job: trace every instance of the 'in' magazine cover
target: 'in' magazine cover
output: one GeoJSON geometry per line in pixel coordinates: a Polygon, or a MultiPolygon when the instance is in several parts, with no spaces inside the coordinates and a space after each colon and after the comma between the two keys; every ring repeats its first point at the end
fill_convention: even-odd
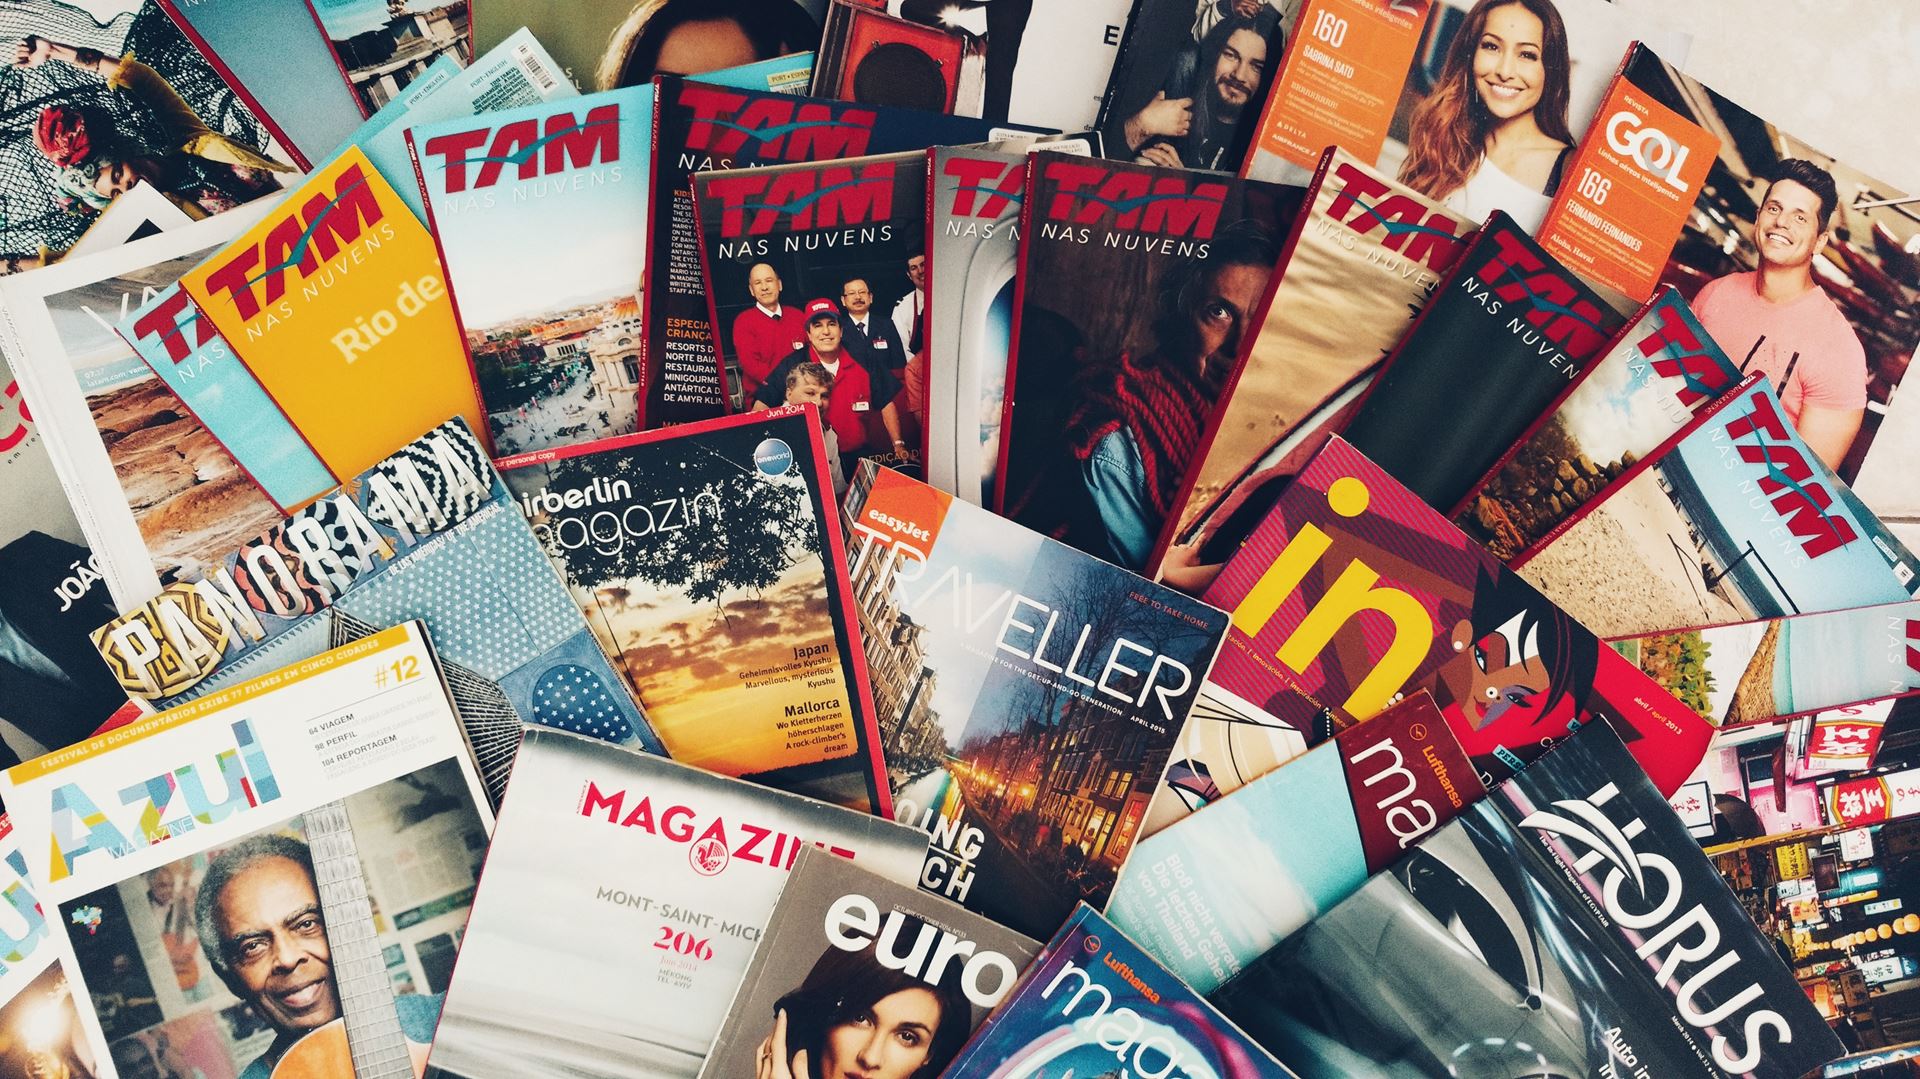
{"type": "Polygon", "coordinates": [[[506,483],[606,651],[626,674],[670,756],[682,762],[884,816],[892,809],[839,533],[829,521],[836,508],[823,439],[812,409],[783,408],[508,459],[499,464],[506,483]]]}
{"type": "Polygon", "coordinates": [[[1586,724],[1601,719],[1613,724],[1663,792],[1677,788],[1704,753],[1711,728],[1561,609],[1342,440],[1334,439],[1308,465],[1208,591],[1206,600],[1232,613],[1232,629],[1208,680],[1208,695],[1242,710],[1245,722],[1293,729],[1313,743],[1373,716],[1404,693],[1428,688],[1459,742],[1490,786],[1586,724]]]}
{"type": "Polygon", "coordinates": [[[1133,844],[1226,626],[1225,614],[868,461],[853,478],[842,510],[849,564],[899,821],[914,823],[933,836],[922,886],[1021,932],[1043,936],[1067,917],[1076,901],[1101,903],[1133,844]]]}
{"type": "Polygon", "coordinates": [[[626,434],[638,430],[640,295],[644,280],[653,87],[643,86],[419,126],[407,132],[432,228],[487,419],[494,452],[498,457],[626,434]]]}

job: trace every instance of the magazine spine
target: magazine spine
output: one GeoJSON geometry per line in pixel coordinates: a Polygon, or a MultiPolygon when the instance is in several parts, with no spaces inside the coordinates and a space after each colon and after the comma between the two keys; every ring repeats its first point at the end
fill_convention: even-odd
{"type": "Polygon", "coordinates": [[[1642,304],[1632,317],[1601,349],[1596,360],[1585,365],[1570,382],[1529,425],[1514,443],[1501,453],[1492,466],[1469,487],[1458,503],[1446,511],[1445,516],[1451,521],[1471,507],[1478,496],[1558,413],[1565,403],[1595,372],[1614,351],[1626,343],[1644,320],[1650,316],[1659,297],[1653,298],[1642,304]]]}
{"type": "Polygon", "coordinates": [[[1010,323],[999,443],[993,491],[988,509],[1004,515],[1006,511],[1007,471],[1016,398],[1017,377],[1027,280],[1025,266],[1032,250],[1036,208],[1040,201],[1037,188],[1042,153],[1030,153],[1026,161],[1020,224],[1019,244],[1014,266],[1015,292],[1010,323]]]}
{"type": "MultiPolygon", "coordinates": [[[[1117,99],[1134,63],[1138,62],[1143,44],[1139,39],[1145,36],[1142,29],[1145,25],[1141,15],[1152,0],[1134,0],[1123,25],[1126,29],[1112,66],[1092,128],[1096,132],[1104,133],[1112,119],[1114,110],[1118,108],[1117,99]]],[[[1102,145],[1103,155],[1107,148],[1102,145]]]]}
{"type": "MultiPolygon", "coordinates": [[[[936,217],[939,147],[932,147],[925,151],[924,209],[921,250],[924,262],[923,301],[921,305],[921,336],[923,356],[921,360],[923,395],[922,407],[929,421],[920,423],[919,448],[922,475],[931,478],[930,466],[932,454],[931,419],[936,413],[933,397],[935,383],[931,376],[932,307],[934,294],[934,275],[937,269],[934,249],[938,225],[936,217]]],[[[950,359],[956,365],[960,358],[956,355],[950,359]]],[[[913,360],[910,349],[908,363],[913,360]]]]}
{"type": "Polygon", "coordinates": [[[713,253],[708,243],[703,211],[708,200],[702,200],[700,193],[702,185],[696,177],[691,178],[689,188],[691,195],[695,238],[699,253],[700,269],[710,328],[710,341],[714,351],[715,374],[720,391],[721,415],[733,414],[731,388],[727,376],[725,339],[729,335],[723,331],[718,306],[713,269],[713,253]]]}
{"type": "Polygon", "coordinates": [[[677,103],[680,80],[655,75],[654,79],[653,112],[650,125],[648,202],[645,244],[645,288],[641,297],[642,318],[636,410],[636,426],[643,431],[655,426],[656,417],[649,414],[655,371],[661,363],[656,344],[657,298],[664,287],[663,271],[665,262],[659,257],[668,245],[672,211],[671,192],[666,190],[667,168],[661,144],[669,90],[677,103]]]}
{"type": "Polygon", "coordinates": [[[178,9],[178,0],[154,0],[161,10],[189,40],[226,83],[263,124],[302,171],[311,171],[315,164],[311,157],[291,139],[285,130],[198,31],[178,9]]]}
{"type": "Polygon", "coordinates": [[[475,395],[480,402],[483,431],[474,432],[491,458],[498,452],[492,441],[492,421],[477,370],[477,363],[469,337],[461,304],[456,289],[451,264],[439,231],[433,205],[433,193],[428,184],[414,131],[410,126],[403,133],[414,178],[419,188],[426,213],[425,226],[433,241],[463,352],[466,357],[475,395]]]}
{"type": "Polygon", "coordinates": [[[315,5],[315,0],[304,0],[307,10],[323,40],[338,72],[354,104],[363,118],[370,119],[372,114],[359,91],[353,85],[351,77],[315,5]]]}
{"type": "MultiPolygon", "coordinates": [[[[1198,482],[1199,467],[1206,459],[1218,437],[1236,389],[1245,376],[1269,312],[1306,228],[1314,216],[1313,212],[1338,150],[1329,146],[1323,153],[1314,176],[1305,191],[1263,295],[1247,322],[1234,364],[1221,389],[1171,503],[1178,510],[1187,505],[1198,482]]],[[[1164,520],[1145,563],[1148,577],[1158,580],[1164,562],[1183,524],[1176,511],[1164,520]]]]}
{"type": "Polygon", "coordinates": [[[1682,442],[1707,425],[1722,411],[1745,396],[1765,376],[1756,373],[1747,376],[1717,399],[1702,408],[1686,425],[1663,441],[1658,447],[1621,473],[1600,496],[1591,500],[1510,561],[1509,568],[1517,571],[1541,553],[1574,525],[1609,502],[1632,481],[1671,452],[1682,442]]]}

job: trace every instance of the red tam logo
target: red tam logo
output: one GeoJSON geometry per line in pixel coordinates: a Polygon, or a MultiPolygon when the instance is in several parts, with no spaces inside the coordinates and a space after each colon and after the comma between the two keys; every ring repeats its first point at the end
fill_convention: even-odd
{"type": "Polygon", "coordinates": [[[1384,231],[1380,245],[1439,273],[1447,272],[1457,260],[1464,246],[1457,233],[1459,225],[1444,212],[1433,210],[1414,197],[1393,191],[1393,187],[1347,162],[1341,162],[1332,172],[1341,185],[1328,210],[1328,216],[1362,236],[1384,231]]]}
{"type": "Polygon", "coordinates": [[[297,269],[303,281],[371,226],[382,220],[386,213],[358,162],[342,170],[334,179],[334,192],[317,191],[297,209],[277,221],[260,244],[231,251],[227,261],[205,276],[205,287],[212,293],[224,293],[243,320],[258,316],[264,303],[277,302],[286,292],[285,272],[297,269]]]}
{"type": "Polygon", "coordinates": [[[1705,347],[1686,321],[1678,305],[1662,302],[1653,309],[1654,331],[1637,342],[1642,357],[1650,359],[1654,372],[1664,378],[1680,380],[1675,393],[1680,403],[1689,409],[1717,397],[1731,386],[1736,376],[1705,347]]]}
{"type": "Polygon", "coordinates": [[[158,305],[138,317],[133,326],[136,336],[143,341],[158,336],[171,362],[177,364],[189,358],[196,349],[214,340],[215,332],[208,319],[200,317],[184,289],[175,288],[166,293],[158,305]],[[193,330],[193,339],[190,344],[185,333],[190,325],[193,330]]]}
{"type": "Polygon", "coordinates": [[[1196,173],[1118,169],[1085,160],[1045,160],[1042,176],[1054,187],[1044,211],[1047,219],[1081,225],[1110,224],[1118,228],[1201,239],[1211,238],[1218,227],[1229,185],[1196,173]]]}
{"type": "Polygon", "coordinates": [[[425,154],[438,159],[438,167],[445,176],[445,191],[452,195],[470,188],[469,167],[478,165],[477,176],[470,181],[473,188],[482,189],[496,185],[507,166],[515,167],[517,179],[523,180],[618,161],[620,154],[620,104],[610,103],[592,108],[583,119],[577,119],[568,111],[546,117],[543,127],[531,118],[505,124],[496,129],[489,127],[442,135],[426,140],[425,154]],[[471,156],[484,145],[486,151],[479,156],[471,156]]]}
{"type": "Polygon", "coordinates": [[[727,238],[769,233],[785,218],[793,230],[808,230],[863,224],[892,217],[896,163],[887,160],[859,166],[793,169],[777,171],[749,170],[709,178],[701,189],[701,198],[719,205],[722,235],[727,238]]]}
{"type": "Polygon", "coordinates": [[[950,213],[954,216],[998,219],[1010,208],[1023,202],[1027,162],[1020,160],[1005,162],[976,158],[952,157],[946,161],[943,172],[958,181],[950,213]]]}
{"type": "Polygon", "coordinates": [[[1549,267],[1543,257],[1535,252],[1510,226],[1488,229],[1487,258],[1473,274],[1501,300],[1521,306],[1524,313],[1519,317],[1574,356],[1588,356],[1603,345],[1608,335],[1602,329],[1603,313],[1597,305],[1581,296],[1581,288],[1564,273],[1549,267]]]}
{"type": "Polygon", "coordinates": [[[871,109],[778,94],[758,94],[684,82],[677,97],[680,107],[692,113],[686,137],[686,150],[724,158],[740,157],[762,161],[822,161],[866,155],[877,113],[871,109]]]}

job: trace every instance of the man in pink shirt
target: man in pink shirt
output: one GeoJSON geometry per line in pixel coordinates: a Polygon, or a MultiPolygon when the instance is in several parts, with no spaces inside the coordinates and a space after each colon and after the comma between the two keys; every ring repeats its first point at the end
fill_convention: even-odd
{"type": "Polygon", "coordinates": [[[1731,274],[1708,283],[1696,294],[1692,305],[1703,326],[1744,373],[1766,373],[1800,436],[1830,468],[1838,469],[1861,425],[1867,400],[1867,373],[1864,349],[1853,327],[1813,277],[1812,260],[1829,236],[1838,199],[1835,181],[1825,169],[1802,158],[1781,161],[1758,209],[1751,239],[1761,261],[1758,270],[1731,274]]]}
{"type": "Polygon", "coordinates": [[[799,309],[781,304],[782,282],[774,267],[765,263],[756,263],[749,270],[748,289],[756,304],[737,314],[731,327],[735,362],[740,369],[742,398],[750,400],[775,366],[791,353],[805,345],[807,338],[806,326],[799,309]]]}

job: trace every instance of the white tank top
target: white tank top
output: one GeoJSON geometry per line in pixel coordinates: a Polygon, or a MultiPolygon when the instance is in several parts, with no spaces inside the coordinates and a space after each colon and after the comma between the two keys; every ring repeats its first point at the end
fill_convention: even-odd
{"type": "Polygon", "coordinates": [[[1522,229],[1531,234],[1535,232],[1543,220],[1551,201],[1548,196],[1514,179],[1496,166],[1490,159],[1483,157],[1479,166],[1465,184],[1445,199],[1442,205],[1475,221],[1482,222],[1496,209],[1506,212],[1522,229]]]}

